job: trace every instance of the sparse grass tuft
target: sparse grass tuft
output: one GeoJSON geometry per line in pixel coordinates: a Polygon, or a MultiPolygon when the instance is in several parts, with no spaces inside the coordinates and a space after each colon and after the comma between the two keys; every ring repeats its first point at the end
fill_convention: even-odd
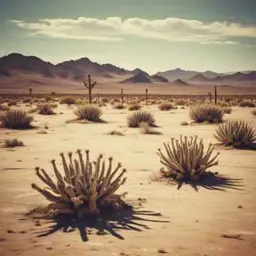
{"type": "Polygon", "coordinates": [[[37,109],[38,107],[39,114],[44,115],[54,115],[55,113],[52,108],[52,104],[48,103],[40,103],[39,105],[38,103],[37,109]]]}
{"type": "Polygon", "coordinates": [[[24,146],[23,142],[18,140],[19,139],[15,138],[13,139],[6,139],[4,142],[4,147],[8,148],[12,148],[17,147],[24,146]]]}
{"type": "Polygon", "coordinates": [[[194,105],[190,107],[190,118],[196,122],[197,123],[201,123],[205,122],[212,123],[219,123],[223,121],[223,118],[224,112],[222,108],[218,106],[210,104],[197,104],[199,105],[194,105]]]}
{"type": "Polygon", "coordinates": [[[129,115],[127,119],[128,128],[129,127],[139,127],[142,122],[146,123],[150,126],[154,126],[155,122],[155,120],[153,116],[150,112],[139,110],[141,111],[136,111],[129,115]]]}
{"type": "Polygon", "coordinates": [[[238,120],[232,121],[232,120],[224,123],[218,126],[214,135],[214,136],[220,143],[221,144],[225,146],[232,146],[238,148],[251,148],[255,147],[256,139],[256,131],[253,126],[248,123],[244,121],[236,121],[238,120]]]}

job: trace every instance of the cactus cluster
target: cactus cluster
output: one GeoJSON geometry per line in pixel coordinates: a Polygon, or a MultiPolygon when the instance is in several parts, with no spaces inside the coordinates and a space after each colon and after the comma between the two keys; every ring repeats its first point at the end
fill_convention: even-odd
{"type": "Polygon", "coordinates": [[[211,156],[213,152],[213,145],[210,144],[205,153],[204,147],[203,140],[198,140],[198,137],[196,136],[188,138],[187,136],[184,137],[180,136],[180,141],[173,138],[171,139],[171,143],[164,143],[164,147],[166,151],[165,155],[160,148],[157,153],[160,158],[160,162],[168,169],[161,168],[161,174],[165,177],[171,178],[178,181],[193,180],[197,180],[207,173],[206,172],[209,168],[218,164],[217,158],[219,153],[212,157],[211,156]]]}
{"type": "Polygon", "coordinates": [[[215,138],[223,145],[228,146],[232,146],[238,148],[248,148],[255,147],[256,139],[256,131],[253,126],[246,122],[242,121],[234,120],[230,120],[218,126],[214,135],[215,138]]]}
{"type": "Polygon", "coordinates": [[[35,168],[36,174],[47,186],[47,188],[43,189],[33,183],[32,188],[36,190],[48,200],[52,202],[48,207],[49,211],[48,213],[51,217],[55,217],[61,214],[71,215],[80,218],[97,215],[107,209],[117,210],[122,208],[126,204],[121,198],[122,195],[116,195],[115,193],[125,182],[127,177],[123,177],[126,171],[124,168],[120,173],[121,166],[120,162],[114,169],[112,166],[112,158],[108,158],[108,167],[100,154],[96,161],[91,162],[89,151],[86,151],[86,158],[84,162],[82,150],[77,150],[78,159],[73,159],[73,154],[69,152],[68,156],[69,160],[67,161],[63,153],[60,154],[62,160],[62,164],[64,171],[63,175],[58,169],[55,160],[51,160],[56,180],[55,182],[46,171],[37,167],[35,168]]]}

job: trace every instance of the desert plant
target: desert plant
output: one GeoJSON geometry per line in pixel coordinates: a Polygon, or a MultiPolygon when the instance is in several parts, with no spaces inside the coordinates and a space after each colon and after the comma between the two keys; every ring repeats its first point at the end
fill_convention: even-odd
{"type": "Polygon", "coordinates": [[[157,107],[162,111],[168,111],[174,108],[174,107],[171,103],[165,102],[163,103],[162,103],[157,107]]]}
{"type": "Polygon", "coordinates": [[[150,112],[144,111],[136,111],[134,112],[128,116],[127,121],[128,127],[139,127],[140,123],[145,122],[143,123],[147,123],[150,126],[154,126],[155,122],[155,120],[153,116],[150,112]]]}
{"type": "Polygon", "coordinates": [[[150,130],[151,132],[150,128],[151,128],[147,122],[141,122],[139,125],[140,129],[142,134],[150,134],[150,130]]]}
{"type": "Polygon", "coordinates": [[[88,77],[88,81],[84,81],[84,85],[88,90],[89,100],[89,104],[92,104],[92,90],[97,83],[96,82],[92,82],[91,80],[91,76],[89,74],[88,77]]]}
{"type": "Polygon", "coordinates": [[[33,121],[33,117],[29,116],[28,116],[26,112],[22,110],[10,109],[0,116],[0,120],[2,124],[3,127],[13,129],[26,129],[30,127],[30,123],[33,121]]]}
{"type": "Polygon", "coordinates": [[[218,164],[217,157],[220,154],[218,153],[213,157],[211,157],[213,150],[213,145],[210,144],[206,152],[204,150],[204,145],[202,139],[198,141],[198,137],[196,136],[188,138],[187,136],[184,137],[180,136],[180,141],[173,138],[171,139],[171,143],[163,143],[167,154],[163,154],[160,148],[157,153],[160,158],[160,162],[168,169],[161,168],[160,172],[162,176],[173,179],[179,181],[194,180],[198,180],[206,174],[209,168],[218,164]]]}
{"type": "Polygon", "coordinates": [[[6,139],[4,142],[4,146],[7,148],[11,148],[15,147],[24,146],[23,142],[18,140],[19,139],[15,138],[13,139],[6,139]]]}
{"type": "Polygon", "coordinates": [[[240,107],[255,107],[256,106],[254,102],[249,100],[243,100],[245,101],[241,101],[239,104],[240,107]]]}
{"type": "Polygon", "coordinates": [[[214,135],[214,136],[220,143],[221,144],[227,146],[232,146],[238,148],[248,148],[255,147],[256,139],[256,131],[253,126],[246,122],[244,121],[232,120],[224,123],[218,126],[214,135]]]}
{"type": "Polygon", "coordinates": [[[186,101],[182,100],[177,100],[175,103],[175,105],[179,106],[183,106],[186,105],[186,101]]]}
{"type": "Polygon", "coordinates": [[[55,113],[52,108],[52,105],[49,103],[40,103],[40,105],[39,103],[37,107],[38,109],[38,113],[42,115],[54,115],[55,113]]]}
{"type": "Polygon", "coordinates": [[[134,104],[132,104],[128,106],[128,110],[131,111],[140,110],[141,109],[141,105],[138,103],[134,104]]]}
{"type": "Polygon", "coordinates": [[[190,107],[190,118],[196,122],[197,123],[207,122],[212,123],[218,123],[222,122],[222,117],[223,119],[224,112],[222,108],[218,106],[210,104],[197,104],[199,105],[194,105],[190,107]]]}
{"type": "Polygon", "coordinates": [[[98,215],[107,210],[118,210],[127,204],[121,199],[121,196],[114,193],[124,184],[126,180],[123,176],[127,170],[123,169],[119,175],[118,173],[121,167],[121,163],[118,163],[117,168],[112,167],[113,158],[109,158],[108,168],[105,171],[105,160],[102,161],[103,156],[101,155],[93,163],[90,159],[89,150],[86,151],[86,159],[84,162],[82,151],[77,149],[78,158],[74,160],[72,152],[68,154],[69,161],[68,162],[63,153],[60,154],[64,171],[62,174],[58,169],[55,160],[51,160],[55,176],[56,182],[49,176],[45,170],[38,167],[35,168],[36,174],[47,186],[44,190],[32,182],[32,188],[36,190],[52,203],[48,207],[48,215],[55,217],[61,214],[68,215],[72,215],[76,217],[81,218],[88,216],[98,215]]]}
{"type": "Polygon", "coordinates": [[[124,109],[126,107],[121,103],[119,103],[115,105],[114,108],[117,109],[124,109]]]}
{"type": "Polygon", "coordinates": [[[101,117],[102,113],[101,109],[98,106],[94,105],[87,104],[83,105],[79,105],[75,111],[74,112],[78,117],[81,120],[87,120],[93,122],[99,122],[101,117]]]}
{"type": "Polygon", "coordinates": [[[18,100],[10,100],[8,103],[9,108],[11,106],[16,106],[18,102],[16,101],[18,100]]]}
{"type": "Polygon", "coordinates": [[[60,100],[60,104],[63,104],[72,105],[76,103],[76,99],[72,97],[68,96],[69,97],[65,97],[60,100]]]}

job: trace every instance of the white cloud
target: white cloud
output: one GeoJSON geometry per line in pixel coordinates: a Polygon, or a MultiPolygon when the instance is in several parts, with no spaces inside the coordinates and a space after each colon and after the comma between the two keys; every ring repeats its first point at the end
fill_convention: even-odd
{"type": "Polygon", "coordinates": [[[135,18],[123,19],[119,17],[110,17],[103,19],[81,17],[77,19],[40,19],[34,22],[29,22],[21,20],[12,20],[11,22],[20,28],[28,30],[31,35],[37,35],[55,38],[61,38],[87,40],[92,40],[115,41],[125,40],[128,36],[158,39],[179,42],[196,42],[204,44],[224,44],[231,45],[240,44],[236,41],[233,41],[232,38],[246,37],[251,38],[256,38],[256,25],[244,25],[239,23],[217,22],[205,23],[198,20],[191,20],[176,18],[170,18],[155,20],[151,20],[139,18],[135,18]]]}

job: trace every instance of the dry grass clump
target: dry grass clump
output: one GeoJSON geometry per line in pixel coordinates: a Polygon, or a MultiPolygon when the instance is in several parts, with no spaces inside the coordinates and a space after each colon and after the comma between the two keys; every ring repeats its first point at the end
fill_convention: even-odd
{"type": "Polygon", "coordinates": [[[188,103],[186,101],[182,100],[177,100],[176,102],[175,100],[175,105],[180,106],[184,106],[188,103]]]}
{"type": "Polygon", "coordinates": [[[81,120],[85,120],[93,122],[97,122],[101,121],[100,116],[101,118],[102,113],[101,109],[98,106],[90,104],[85,104],[87,105],[79,105],[75,111],[74,112],[78,117],[81,120]]]}
{"type": "Polygon", "coordinates": [[[128,110],[131,111],[140,110],[142,106],[138,103],[134,104],[132,104],[128,106],[128,110]]]}
{"type": "Polygon", "coordinates": [[[27,114],[25,111],[17,109],[11,109],[0,115],[0,121],[3,127],[13,129],[27,129],[31,127],[31,125],[30,125],[33,120],[33,117],[27,115],[27,114]]]}
{"type": "Polygon", "coordinates": [[[220,143],[221,144],[227,146],[232,146],[238,148],[255,148],[256,138],[256,131],[253,126],[248,123],[244,121],[231,120],[224,123],[218,126],[214,135],[214,136],[220,143]]]}
{"type": "Polygon", "coordinates": [[[212,123],[219,123],[223,121],[223,118],[224,112],[222,108],[218,106],[210,104],[198,104],[190,107],[190,118],[196,122],[197,123],[207,122],[212,123]]]}
{"type": "Polygon", "coordinates": [[[129,127],[139,127],[141,122],[146,123],[150,126],[154,126],[155,124],[155,120],[153,116],[150,112],[144,111],[136,111],[134,112],[128,116],[127,121],[128,128],[129,127]]]}
{"type": "Polygon", "coordinates": [[[47,187],[43,189],[38,186],[34,183],[32,183],[32,188],[36,190],[52,203],[48,207],[47,215],[51,217],[56,217],[60,215],[70,215],[74,217],[81,218],[89,216],[96,216],[101,214],[105,211],[117,211],[123,208],[127,204],[121,199],[122,195],[115,194],[118,189],[125,183],[127,177],[123,178],[126,171],[124,168],[120,172],[121,164],[119,162],[114,169],[112,165],[112,158],[108,158],[108,167],[104,160],[102,161],[103,156],[101,155],[94,161],[90,160],[89,150],[87,150],[84,158],[81,150],[77,150],[78,157],[74,159],[72,153],[68,153],[68,159],[66,159],[63,153],[60,154],[62,161],[62,166],[63,170],[61,173],[58,169],[55,160],[51,161],[56,179],[52,179],[45,170],[38,167],[35,168],[36,174],[47,187]]]}
{"type": "Polygon", "coordinates": [[[203,140],[198,140],[197,136],[192,137],[188,138],[187,136],[184,137],[180,136],[180,141],[173,138],[171,139],[171,143],[164,143],[164,147],[166,152],[165,155],[160,148],[157,153],[160,158],[160,162],[164,165],[166,169],[161,168],[160,172],[163,177],[170,178],[180,182],[181,181],[198,180],[205,175],[207,175],[207,171],[209,168],[218,164],[217,158],[219,153],[212,157],[211,156],[213,152],[213,145],[209,145],[207,150],[205,152],[204,147],[203,140]]]}
{"type": "Polygon", "coordinates": [[[247,100],[243,100],[245,101],[241,101],[239,104],[240,107],[256,107],[255,103],[253,101],[247,100]]]}
{"type": "Polygon", "coordinates": [[[165,103],[161,103],[158,107],[161,111],[168,111],[172,109],[174,109],[174,107],[171,103],[167,102],[163,102],[165,103]]]}
{"type": "Polygon", "coordinates": [[[48,103],[41,103],[37,105],[38,111],[39,114],[44,115],[54,115],[55,113],[52,108],[52,104],[48,103]]]}
{"type": "Polygon", "coordinates": [[[12,139],[6,139],[4,142],[4,147],[8,148],[12,148],[17,147],[24,146],[24,143],[21,141],[20,141],[16,138],[12,139]]]}
{"type": "Polygon", "coordinates": [[[17,100],[10,100],[8,103],[9,108],[11,106],[16,106],[18,102],[17,100]]]}
{"type": "Polygon", "coordinates": [[[141,122],[139,125],[140,129],[142,134],[150,134],[151,132],[151,128],[147,122],[141,122]]]}
{"type": "Polygon", "coordinates": [[[64,104],[71,105],[76,104],[76,99],[73,97],[67,96],[69,97],[65,97],[60,100],[60,104],[64,104]]]}
{"type": "Polygon", "coordinates": [[[115,105],[114,108],[117,109],[124,109],[125,107],[123,104],[119,103],[115,105]]]}

